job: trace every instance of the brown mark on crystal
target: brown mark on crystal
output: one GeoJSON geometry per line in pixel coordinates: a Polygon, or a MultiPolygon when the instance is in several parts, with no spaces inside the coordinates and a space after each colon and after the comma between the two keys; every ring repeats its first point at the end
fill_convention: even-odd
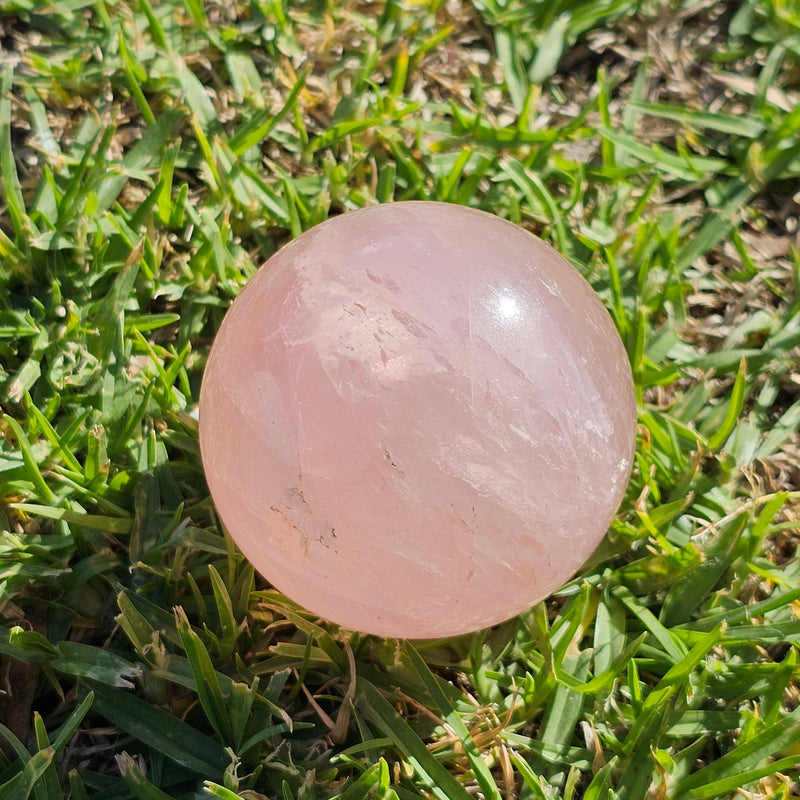
{"type": "Polygon", "coordinates": [[[426,338],[429,334],[434,333],[434,329],[406,312],[394,308],[391,313],[394,318],[404,326],[409,333],[418,338],[426,338]]]}
{"type": "Polygon", "coordinates": [[[472,524],[468,523],[461,514],[456,511],[455,506],[451,503],[451,512],[450,517],[455,524],[457,526],[473,537],[475,536],[475,531],[473,526],[475,522],[475,511],[474,507],[472,508],[473,516],[472,524]]]}
{"type": "Polygon", "coordinates": [[[335,527],[326,522],[324,532],[317,538],[320,544],[327,549],[332,549],[337,537],[335,527]]]}
{"type": "Polygon", "coordinates": [[[285,522],[293,528],[297,530],[297,526],[290,520],[285,510],[274,504],[270,506],[270,510],[275,513],[279,515],[285,522]]]}
{"type": "Polygon", "coordinates": [[[286,505],[271,504],[269,508],[273,513],[277,514],[286,525],[297,534],[300,540],[299,545],[306,555],[308,550],[308,537],[296,519],[302,524],[302,517],[298,517],[298,513],[311,512],[310,506],[306,501],[303,492],[299,487],[295,486],[286,490],[285,495],[286,505]]]}
{"type": "Polygon", "coordinates": [[[296,522],[291,519],[289,515],[293,510],[288,506],[281,507],[274,504],[270,506],[270,510],[279,516],[287,526],[293,530],[297,534],[300,539],[299,545],[302,549],[304,556],[308,555],[309,538],[304,531],[300,528],[296,522]]]}
{"type": "Polygon", "coordinates": [[[367,270],[366,273],[368,279],[380,286],[383,286],[395,292],[399,291],[399,288],[396,282],[389,276],[379,276],[374,274],[367,270]]]}
{"type": "MultiPolygon", "coordinates": [[[[308,507],[308,503],[305,499],[303,490],[298,486],[293,486],[286,490],[285,497],[286,497],[287,505],[291,508],[298,500],[300,504],[302,506],[308,507]]],[[[302,476],[298,476],[301,480],[302,480],[302,476]]]]}
{"type": "MultiPolygon", "coordinates": [[[[291,518],[299,513],[313,514],[311,508],[304,496],[303,490],[296,485],[285,490],[286,505],[282,506],[274,504],[269,507],[272,512],[276,514],[292,529],[297,533],[301,540],[301,545],[306,556],[308,555],[309,546],[313,542],[317,542],[327,549],[332,549],[337,537],[335,526],[325,521],[323,532],[318,535],[312,535],[301,527],[302,520],[300,525],[291,518]]],[[[312,518],[311,523],[312,527],[316,527],[312,518]]]]}
{"type": "Polygon", "coordinates": [[[396,471],[401,478],[405,478],[405,474],[403,470],[394,462],[388,449],[383,449],[384,456],[389,463],[392,468],[396,471]]]}

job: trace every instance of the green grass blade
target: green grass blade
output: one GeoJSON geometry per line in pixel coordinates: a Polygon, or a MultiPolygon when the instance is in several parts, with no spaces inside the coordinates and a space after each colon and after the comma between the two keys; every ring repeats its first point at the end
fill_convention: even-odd
{"type": "Polygon", "coordinates": [[[223,747],[212,739],[163,709],[120,689],[116,689],[97,683],[89,683],[95,694],[94,710],[116,726],[175,762],[200,775],[220,778],[230,760],[223,747]]]}
{"type": "Polygon", "coordinates": [[[233,746],[235,738],[227,698],[225,698],[216,675],[210,655],[199,637],[192,629],[182,608],[176,608],[175,611],[178,630],[194,676],[199,700],[207,718],[220,739],[226,745],[233,746]]]}
{"type": "Polygon", "coordinates": [[[22,763],[25,764],[29,762],[31,758],[31,754],[17,736],[4,724],[0,722],[0,734],[10,746],[22,763]]]}
{"type": "Polygon", "coordinates": [[[456,780],[450,772],[435,759],[420,738],[373,684],[359,676],[355,695],[357,707],[372,726],[389,738],[408,760],[429,792],[440,800],[468,800],[472,797],[456,780]]]}
{"type": "Polygon", "coordinates": [[[26,468],[26,477],[33,485],[40,499],[49,505],[57,504],[57,499],[45,480],[41,472],[31,444],[19,423],[9,415],[5,414],[3,418],[14,434],[26,468]]]}
{"type": "Polygon", "coordinates": [[[664,650],[665,654],[675,663],[680,662],[686,655],[685,649],[682,645],[664,626],[655,616],[652,612],[641,604],[628,589],[622,586],[616,586],[611,589],[612,596],[621,601],[642,623],[664,650]]]}
{"type": "Polygon", "coordinates": [[[262,142],[283,119],[295,109],[300,94],[305,87],[308,76],[310,72],[310,67],[306,67],[298,77],[281,108],[272,116],[266,111],[252,116],[249,122],[242,126],[230,140],[229,145],[232,152],[238,156],[262,142]]]}
{"type": "Polygon", "coordinates": [[[687,681],[691,673],[712,648],[723,638],[724,626],[719,626],[703,636],[693,648],[669,669],[643,702],[641,709],[624,742],[625,751],[631,754],[636,746],[644,746],[648,748],[655,743],[659,727],[669,700],[687,681]]]}
{"type": "Polygon", "coordinates": [[[141,667],[109,651],[85,644],[71,641],[62,641],[56,647],[59,655],[49,662],[54,670],[98,682],[111,686],[123,688],[134,688],[133,680],[141,674],[141,667]]]}
{"type": "Polygon", "coordinates": [[[32,232],[30,222],[26,212],[24,199],[22,193],[14,157],[14,149],[11,142],[11,108],[13,77],[13,63],[9,61],[4,66],[0,80],[0,177],[2,177],[5,206],[11,219],[16,234],[19,239],[27,232],[32,232]]]}
{"type": "Polygon", "coordinates": [[[747,368],[747,360],[742,357],[733,387],[731,391],[724,419],[715,432],[709,438],[708,443],[710,450],[715,451],[725,443],[733,431],[741,414],[744,404],[746,392],[747,368]]]}
{"type": "Polygon", "coordinates": [[[94,699],[94,694],[90,691],[58,729],[53,740],[53,746],[55,753],[59,753],[68,745],[79,726],[93,705],[94,699]]]}
{"type": "Polygon", "coordinates": [[[745,139],[757,138],[763,135],[765,131],[764,123],[752,115],[744,116],[737,116],[716,112],[711,112],[685,108],[672,105],[643,102],[634,103],[636,108],[652,116],[680,122],[685,125],[698,129],[705,129],[728,134],[745,139]]]}
{"type": "MultiPolygon", "coordinates": [[[[736,788],[730,781],[739,781],[741,785],[778,771],[778,765],[764,763],[789,748],[795,747],[800,740],[800,713],[796,710],[788,713],[780,720],[748,741],[738,745],[715,761],[691,775],[675,787],[676,796],[698,798],[708,797],[736,788]],[[772,772],[762,772],[765,767],[772,767],[772,772]],[[719,785],[727,788],[717,789],[719,785]]],[[[783,759],[791,763],[783,764],[782,768],[794,769],[799,761],[796,755],[783,759]]]]}
{"type": "Polygon", "coordinates": [[[220,640],[220,657],[224,659],[230,656],[233,652],[238,634],[238,625],[236,621],[230,596],[223,580],[213,565],[209,565],[209,575],[211,579],[213,592],[218,615],[222,632],[222,636],[220,640]]]}
{"type": "Polygon", "coordinates": [[[31,515],[65,522],[93,530],[106,531],[123,535],[131,532],[132,523],[130,519],[77,512],[66,509],[28,503],[13,503],[12,507],[31,515]]]}
{"type": "Polygon", "coordinates": [[[704,560],[687,575],[674,582],[664,597],[661,614],[661,621],[666,625],[671,627],[677,624],[686,622],[730,567],[736,546],[748,520],[743,518],[734,520],[721,528],[714,540],[703,552],[704,560]]]}
{"type": "MultiPolygon", "coordinates": [[[[41,774],[35,785],[34,792],[37,797],[58,797],[61,789],[55,765],[52,759],[48,765],[41,774]]],[[[34,733],[38,750],[42,752],[50,748],[55,756],[55,748],[51,745],[41,714],[34,712],[34,733]]]]}
{"type": "Polygon", "coordinates": [[[32,420],[38,427],[42,429],[42,432],[51,444],[63,457],[66,467],[78,473],[82,473],[82,468],[79,462],[71,450],[55,430],[50,422],[34,404],[28,400],[26,403],[26,410],[32,420]]]}
{"type": "Polygon", "coordinates": [[[71,796],[70,800],[90,800],[87,790],[83,781],[77,770],[73,769],[68,774],[68,779],[71,796]]]}
{"type": "Polygon", "coordinates": [[[52,747],[48,747],[33,754],[25,764],[22,771],[0,786],[0,796],[5,800],[27,800],[31,793],[39,789],[43,791],[47,788],[39,783],[41,779],[51,767],[53,763],[54,751],[52,747]]]}
{"type": "Polygon", "coordinates": [[[220,798],[220,800],[240,800],[240,796],[225,787],[211,781],[205,781],[203,785],[203,790],[205,794],[214,797],[220,798]]]}
{"type": "Polygon", "coordinates": [[[545,790],[542,784],[543,778],[518,754],[513,751],[510,755],[510,759],[519,773],[526,788],[531,794],[534,800],[554,800],[553,794],[545,790]]]}
{"type": "Polygon", "coordinates": [[[423,685],[432,698],[435,706],[446,722],[456,734],[461,742],[476,778],[485,798],[493,800],[500,800],[502,795],[486,763],[483,759],[469,731],[463,721],[460,713],[452,704],[440,686],[438,680],[418,653],[410,644],[405,644],[405,650],[423,685]]]}
{"type": "MultiPolygon", "coordinates": [[[[585,695],[571,690],[568,686],[562,683],[557,685],[555,692],[550,696],[541,725],[538,737],[544,747],[548,748],[559,760],[566,755],[568,747],[574,736],[576,727],[586,701],[585,695]]],[[[576,655],[567,656],[561,664],[561,670],[581,684],[584,681],[588,673],[592,655],[591,651],[582,651],[576,655]]],[[[567,763],[566,757],[563,763],[567,763]]]]}
{"type": "Polygon", "coordinates": [[[140,800],[172,800],[172,796],[164,792],[149,781],[141,771],[132,757],[125,752],[116,756],[116,761],[121,775],[134,796],[140,800]]]}

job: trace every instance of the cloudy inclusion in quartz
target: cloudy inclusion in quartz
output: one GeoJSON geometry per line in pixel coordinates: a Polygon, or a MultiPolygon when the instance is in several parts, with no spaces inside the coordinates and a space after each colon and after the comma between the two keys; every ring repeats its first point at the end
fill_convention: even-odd
{"type": "Polygon", "coordinates": [[[522,229],[483,212],[443,203],[408,202],[372,207],[334,218],[302,235],[270,259],[245,288],[224,320],[208,363],[201,396],[200,425],[203,462],[214,499],[228,530],[255,567],[277,587],[306,608],[345,627],[388,636],[423,638],[454,635],[485,627],[517,614],[555,590],[579,568],[601,539],[621,498],[630,473],[634,440],[635,402],[629,364],[610,317],[584,279],[550,247],[522,229]]]}

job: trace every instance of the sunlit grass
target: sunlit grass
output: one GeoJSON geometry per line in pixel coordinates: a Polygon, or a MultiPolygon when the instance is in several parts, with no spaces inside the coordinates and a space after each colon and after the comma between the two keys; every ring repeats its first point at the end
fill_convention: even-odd
{"type": "Polygon", "coordinates": [[[800,18],[789,3],[530,2],[334,3],[57,3],[0,0],[0,386],[0,655],[0,797],[230,798],[524,798],[578,800],[794,796],[800,738],[797,680],[798,605],[798,313],[797,188],[800,175],[800,18]],[[549,241],[586,275],[614,317],[631,358],[640,408],[636,465],[628,492],[608,536],[584,571],[547,602],[493,630],[453,640],[412,644],[347,634],[314,618],[259,581],[218,523],[200,468],[195,407],[206,353],[228,305],[264,259],[292,237],[335,213],[399,199],[437,199],[483,208],[523,225],[549,241]]]}

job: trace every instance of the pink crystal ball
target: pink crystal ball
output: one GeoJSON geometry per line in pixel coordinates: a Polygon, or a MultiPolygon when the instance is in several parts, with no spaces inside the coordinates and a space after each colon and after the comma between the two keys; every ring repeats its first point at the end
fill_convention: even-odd
{"type": "Polygon", "coordinates": [[[425,638],[452,636],[487,627],[518,614],[559,588],[583,564],[605,534],[626,487],[633,459],[636,406],[629,361],[611,318],[584,278],[547,244],[521,228],[483,211],[438,202],[402,202],[366,208],[330,219],[298,237],[272,257],[247,284],[224,319],[207,363],[200,401],[200,435],[203,464],[215,504],[232,537],[261,574],[299,605],[346,628],[390,637],[425,638]]]}

